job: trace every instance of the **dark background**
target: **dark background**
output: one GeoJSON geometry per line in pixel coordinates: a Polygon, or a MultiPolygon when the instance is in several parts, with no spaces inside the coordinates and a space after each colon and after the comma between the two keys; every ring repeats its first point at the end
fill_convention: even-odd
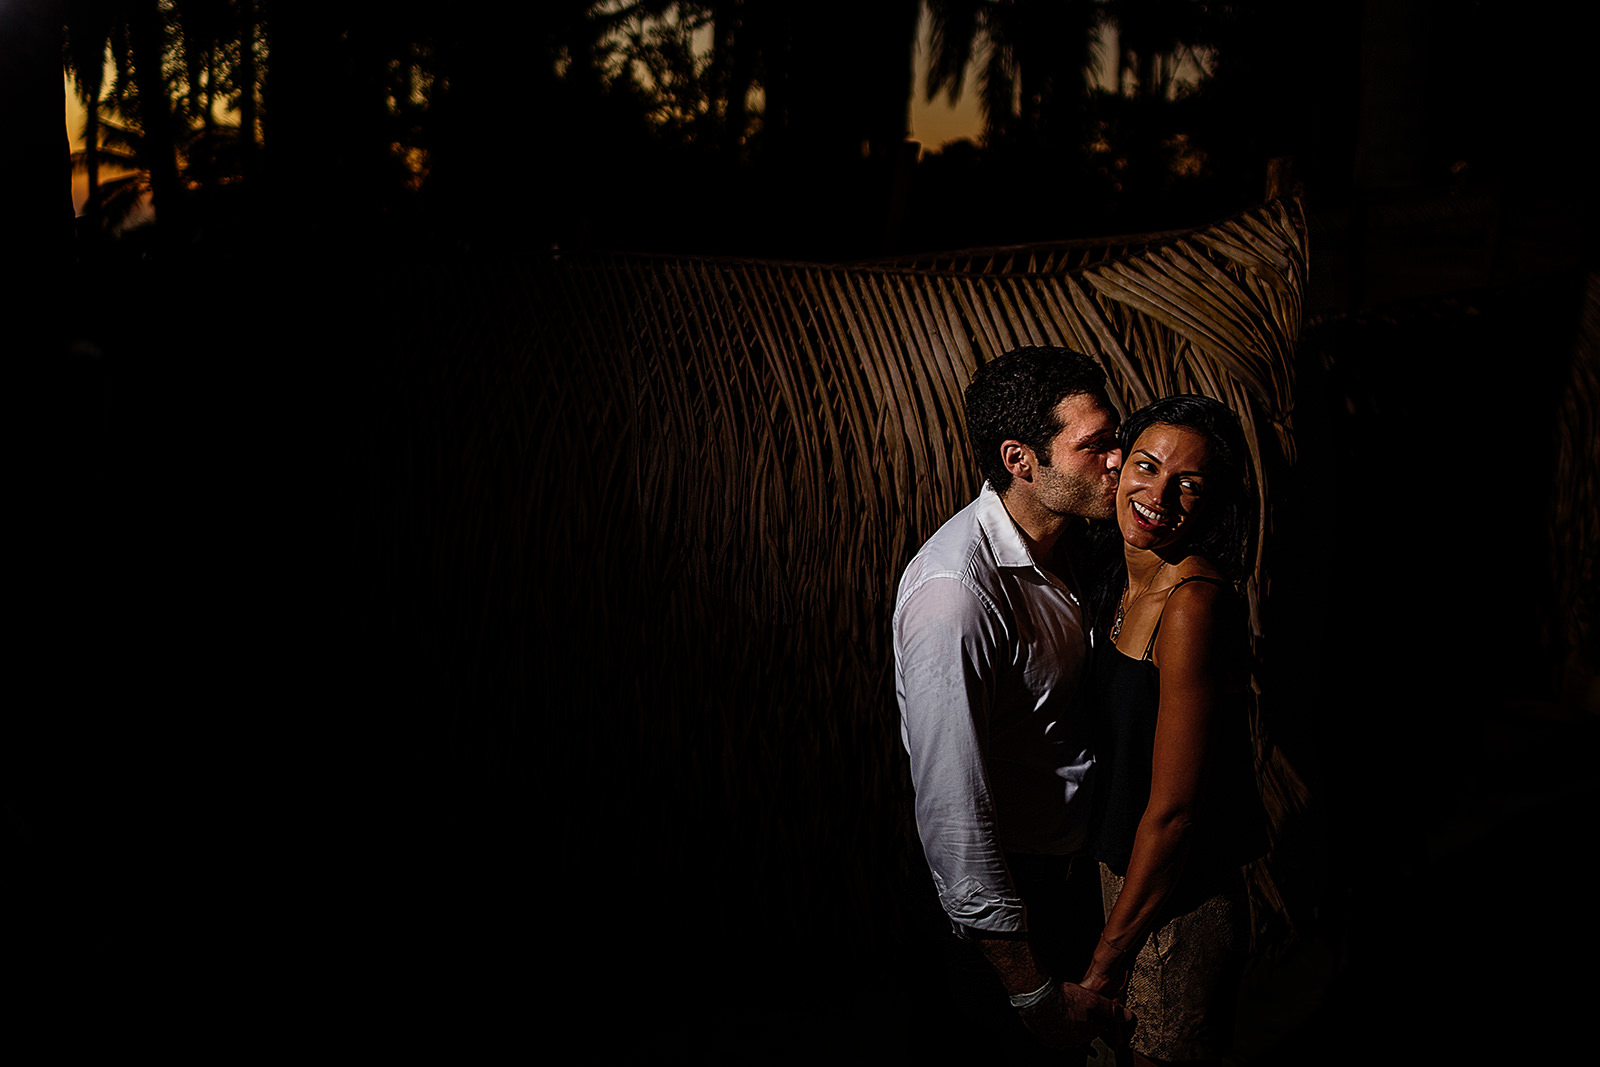
{"type": "MultiPolygon", "coordinates": [[[[581,2],[510,14],[491,6],[261,3],[41,5],[6,15],[2,73],[15,264],[7,328],[16,434],[18,684],[5,757],[13,958],[57,1034],[211,1048],[322,1040],[350,1049],[549,1047],[575,1037],[596,1056],[786,1060],[855,1047],[890,1057],[960,1044],[940,980],[931,889],[908,827],[891,692],[872,710],[788,706],[782,673],[729,663],[727,648],[769,665],[796,654],[794,629],[650,585],[671,554],[647,533],[622,561],[585,559],[508,587],[489,563],[441,570],[438,555],[472,539],[416,520],[470,451],[474,411],[453,384],[517,336],[519,277],[589,251],[624,249],[827,261],[1195,226],[1261,201],[1271,172],[1307,205],[1312,254],[1295,415],[1299,462],[1275,503],[1280,541],[1263,655],[1278,698],[1278,738],[1313,790],[1283,862],[1302,938],[1252,975],[1240,1059],[1258,1063],[1380,1062],[1413,1053],[1492,1062],[1568,1048],[1593,946],[1575,867],[1595,816],[1593,650],[1561,637],[1570,602],[1551,576],[1556,414],[1574,359],[1593,251],[1593,186],[1584,145],[1593,99],[1574,14],[1557,4],[1106,4],[1155,55],[1177,36],[1217,49],[1216,75],[1194,97],[1092,96],[1074,86],[1075,37],[1052,5],[1002,4],[1017,54],[1025,106],[971,143],[909,161],[902,142],[915,4],[735,3],[700,6],[743,40],[666,121],[648,89],[601,77],[599,15],[581,2]],[[116,236],[67,216],[57,57],[105,11],[111,47],[163,53],[162,93],[136,73],[122,105],[160,221],[116,236]],[[182,106],[183,29],[227,17],[269,41],[258,142],[207,150],[182,106]],[[415,108],[386,104],[398,55],[443,86],[415,108]],[[765,88],[763,123],[740,128],[728,85],[765,88]],[[1198,171],[1173,172],[1176,133],[1205,152],[1198,171]],[[425,175],[395,167],[397,150],[429,152],[425,175]]],[[[608,442],[561,440],[546,461],[582,465],[608,442]]],[[[491,545],[506,502],[486,499],[474,529],[491,545]]]]}

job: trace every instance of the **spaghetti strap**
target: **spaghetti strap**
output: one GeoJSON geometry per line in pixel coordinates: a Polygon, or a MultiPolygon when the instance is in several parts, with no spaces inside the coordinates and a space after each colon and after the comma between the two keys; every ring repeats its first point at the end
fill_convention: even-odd
{"type": "MultiPolygon", "coordinates": [[[[1206,575],[1193,575],[1182,578],[1169,590],[1167,600],[1170,601],[1170,596],[1185,584],[1192,581],[1202,581],[1226,587],[1231,584],[1224,579],[1218,577],[1206,575]]],[[[1166,601],[1164,601],[1161,613],[1158,617],[1147,644],[1142,657],[1142,661],[1149,661],[1153,651],[1154,644],[1158,634],[1165,609],[1166,601]]]]}

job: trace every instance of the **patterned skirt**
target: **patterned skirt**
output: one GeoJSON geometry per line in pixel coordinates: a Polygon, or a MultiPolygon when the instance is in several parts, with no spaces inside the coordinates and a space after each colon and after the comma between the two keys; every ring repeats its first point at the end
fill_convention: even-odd
{"type": "MultiPolygon", "coordinates": [[[[1185,1061],[1223,1056],[1231,1049],[1239,986],[1245,960],[1247,910],[1241,878],[1236,884],[1207,897],[1153,930],[1139,948],[1123,998],[1136,1020],[1130,1046],[1142,1055],[1160,1061],[1185,1061]]],[[[1100,864],[1102,899],[1105,913],[1108,917],[1125,880],[1100,864]]]]}

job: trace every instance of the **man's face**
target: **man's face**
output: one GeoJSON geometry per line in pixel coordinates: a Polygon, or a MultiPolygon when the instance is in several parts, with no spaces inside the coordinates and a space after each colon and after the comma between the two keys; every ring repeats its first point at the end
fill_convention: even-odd
{"type": "Polygon", "coordinates": [[[1063,428],[1046,444],[1045,454],[1038,455],[1039,466],[1035,476],[1035,495],[1040,504],[1053,513],[1095,519],[1114,518],[1119,470],[1122,456],[1116,440],[1117,415],[1088,393],[1065,397],[1054,411],[1063,428]]]}

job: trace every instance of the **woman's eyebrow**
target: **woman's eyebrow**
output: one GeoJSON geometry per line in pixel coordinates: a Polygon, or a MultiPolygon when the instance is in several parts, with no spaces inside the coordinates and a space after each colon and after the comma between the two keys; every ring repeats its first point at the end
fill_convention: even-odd
{"type": "MultiPolygon", "coordinates": [[[[1182,470],[1175,473],[1179,476],[1190,476],[1198,478],[1205,478],[1204,471],[1197,469],[1182,470]]],[[[1163,462],[1161,457],[1147,449],[1141,448],[1136,450],[1134,454],[1142,454],[1159,464],[1163,462]]]]}

